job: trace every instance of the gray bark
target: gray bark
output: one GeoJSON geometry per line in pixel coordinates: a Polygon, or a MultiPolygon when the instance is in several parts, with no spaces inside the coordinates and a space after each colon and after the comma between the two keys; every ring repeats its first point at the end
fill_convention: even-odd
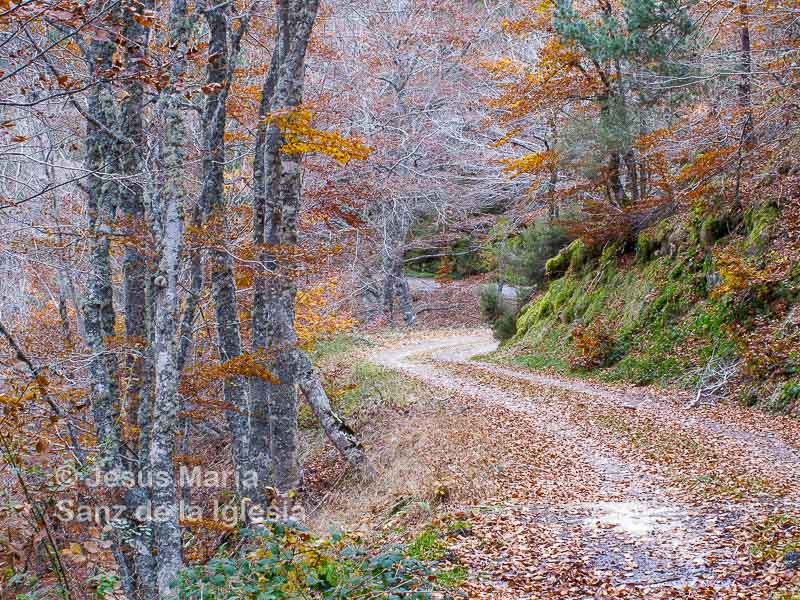
{"type": "MultiPolygon", "coordinates": [[[[127,416],[129,423],[138,429],[139,435],[135,450],[138,460],[130,467],[132,471],[139,471],[138,481],[146,481],[152,426],[152,357],[149,352],[152,332],[148,298],[150,270],[144,255],[135,244],[125,244],[123,263],[123,293],[125,312],[125,332],[129,343],[136,347],[128,356],[127,416]]],[[[148,31],[134,17],[153,7],[151,3],[125,5],[123,37],[126,41],[126,69],[131,76],[127,80],[127,97],[123,100],[121,110],[122,137],[127,143],[119,142],[120,170],[130,178],[120,188],[120,208],[128,226],[134,226],[129,235],[136,235],[136,226],[145,224],[144,188],[138,180],[129,176],[143,173],[145,169],[143,149],[146,141],[143,127],[144,89],[140,78],[149,38],[148,31]]],[[[129,528],[128,542],[133,552],[133,586],[139,599],[156,598],[156,565],[153,553],[153,540],[151,528],[136,526],[129,528]]],[[[151,501],[149,487],[137,485],[128,491],[126,501],[129,510],[126,518],[132,524],[135,516],[130,511],[151,501]]]]}
{"type": "Polygon", "coordinates": [[[352,429],[335,413],[321,383],[320,378],[307,356],[298,350],[294,351],[295,369],[298,384],[314,413],[320,422],[328,438],[342,455],[353,465],[360,466],[365,464],[366,456],[361,445],[352,429]]]}
{"type": "MultiPolygon", "coordinates": [[[[224,136],[227,120],[225,105],[232,77],[232,63],[236,57],[241,38],[248,24],[241,23],[229,46],[229,26],[230,4],[221,2],[204,11],[210,34],[208,54],[207,81],[211,90],[207,95],[203,118],[204,140],[203,182],[199,205],[204,209],[207,221],[212,218],[218,240],[224,239],[225,223],[224,184],[225,143],[224,136]]],[[[211,265],[212,297],[215,309],[220,358],[224,362],[240,357],[242,353],[241,333],[237,305],[235,281],[231,256],[219,242],[208,251],[211,265]]],[[[244,376],[227,376],[224,382],[224,396],[227,407],[226,416],[232,438],[233,461],[239,487],[236,492],[242,497],[255,494],[257,490],[241,489],[243,484],[252,480],[245,475],[250,469],[249,453],[248,416],[249,411],[246,382],[244,376]]]]}
{"type": "MultiPolygon", "coordinates": [[[[267,203],[275,198],[276,146],[277,136],[271,135],[268,145],[268,131],[267,118],[275,91],[279,67],[284,59],[288,43],[287,35],[284,31],[276,43],[269,70],[262,87],[259,109],[259,124],[256,136],[253,172],[253,240],[255,247],[260,248],[253,285],[252,334],[252,351],[257,352],[267,350],[269,343],[269,316],[267,312],[267,279],[276,269],[276,261],[265,245],[267,237],[271,234],[273,203],[267,203]]],[[[269,383],[260,378],[253,378],[250,383],[249,444],[251,466],[258,475],[258,480],[269,486],[274,485],[271,440],[271,420],[272,416],[269,383]]],[[[263,504],[267,500],[257,492],[257,502],[263,504]]]]}
{"type": "MultiPolygon", "coordinates": [[[[254,406],[265,407],[264,414],[269,421],[268,439],[261,447],[270,450],[273,484],[282,492],[296,488],[300,483],[297,449],[297,386],[301,387],[334,444],[351,462],[360,463],[364,459],[351,432],[333,412],[322,387],[307,358],[298,349],[294,321],[296,290],[291,262],[280,264],[266,250],[261,256],[264,267],[264,284],[259,283],[254,326],[254,345],[271,349],[269,366],[278,383],[260,383],[252,389],[260,396],[253,401],[254,406]]],[[[256,227],[253,240],[265,243],[267,248],[276,246],[291,247],[297,244],[297,222],[301,191],[301,155],[281,151],[284,141],[279,126],[273,122],[260,135],[254,173],[256,227]]],[[[290,112],[301,104],[303,89],[305,56],[309,37],[317,14],[318,0],[295,1],[279,0],[277,5],[278,43],[274,57],[277,61],[265,82],[262,107],[269,105],[269,113],[290,112]],[[274,92],[269,102],[267,97],[274,84],[274,92]]]]}
{"type": "Polygon", "coordinates": [[[149,451],[149,466],[153,483],[151,491],[155,545],[158,557],[156,582],[159,596],[166,596],[170,591],[170,584],[183,565],[182,547],[177,488],[173,466],[180,400],[178,393],[180,344],[178,335],[179,319],[178,275],[183,243],[183,213],[186,196],[181,169],[185,163],[186,126],[180,105],[182,83],[186,67],[186,53],[189,43],[191,27],[185,0],[173,0],[170,21],[170,42],[172,66],[169,82],[160,99],[158,109],[164,125],[163,139],[157,157],[158,184],[150,206],[150,218],[158,246],[158,270],[153,282],[155,313],[153,349],[155,369],[155,387],[152,428],[149,451]]]}

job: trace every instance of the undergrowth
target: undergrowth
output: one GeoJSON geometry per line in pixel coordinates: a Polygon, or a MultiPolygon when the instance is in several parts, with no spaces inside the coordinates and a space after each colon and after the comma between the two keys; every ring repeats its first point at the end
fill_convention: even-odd
{"type": "MultiPolygon", "coordinates": [[[[247,533],[243,551],[224,551],[206,564],[183,569],[174,585],[176,600],[226,600],[231,599],[272,600],[296,598],[335,599],[364,599],[377,597],[419,599],[428,599],[435,590],[442,599],[455,597],[437,579],[437,558],[418,555],[414,546],[393,545],[371,550],[356,536],[340,534],[319,537],[296,527],[272,524],[247,533]]],[[[446,580],[452,577],[450,569],[441,573],[446,580]]]]}

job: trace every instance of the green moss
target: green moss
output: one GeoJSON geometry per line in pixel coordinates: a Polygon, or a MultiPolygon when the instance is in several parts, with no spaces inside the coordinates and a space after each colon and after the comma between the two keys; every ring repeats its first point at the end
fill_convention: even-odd
{"type": "Polygon", "coordinates": [[[611,264],[617,257],[620,251],[620,243],[611,243],[604,247],[600,257],[600,267],[603,268],[611,264]]]}
{"type": "MultiPolygon", "coordinates": [[[[706,310],[717,306],[717,302],[696,302],[697,272],[703,268],[703,261],[694,259],[688,250],[677,258],[677,263],[665,256],[649,256],[646,262],[643,258],[632,267],[619,268],[619,245],[609,245],[604,250],[596,270],[581,274],[570,268],[561,278],[552,281],[546,292],[524,309],[518,321],[514,343],[522,343],[534,352],[519,359],[520,363],[532,368],[565,372],[574,350],[569,336],[574,323],[588,323],[600,319],[615,326],[614,343],[602,367],[596,373],[600,378],[613,381],[629,381],[641,384],[676,379],[692,366],[692,357],[679,350],[690,335],[705,336],[718,347],[731,314],[706,310]]],[[[646,244],[650,251],[657,246],[656,240],[649,238],[646,244]]]]}
{"type": "Polygon", "coordinates": [[[571,251],[569,267],[573,272],[579,272],[586,264],[589,258],[589,249],[582,240],[578,239],[571,243],[568,247],[571,251]]]}
{"type": "Polygon", "coordinates": [[[517,320],[517,335],[523,334],[535,323],[536,317],[535,303],[531,303],[524,308],[517,320]]]}
{"type": "Polygon", "coordinates": [[[745,224],[747,232],[746,248],[749,254],[758,254],[763,253],[770,241],[770,233],[773,225],[777,219],[779,213],[777,207],[770,203],[763,206],[751,208],[745,215],[745,224]]]}
{"type": "Polygon", "coordinates": [[[549,297],[545,297],[538,305],[538,310],[535,314],[537,322],[548,317],[553,311],[553,306],[551,301],[549,297]]]}
{"type": "Polygon", "coordinates": [[[554,311],[561,307],[572,297],[576,290],[576,284],[574,278],[561,278],[552,288],[554,291],[552,301],[554,311]]]}
{"type": "Polygon", "coordinates": [[[652,259],[661,246],[661,240],[650,233],[643,231],[637,236],[636,247],[636,260],[640,263],[647,263],[652,259]]]}
{"type": "Polygon", "coordinates": [[[567,270],[569,266],[570,258],[566,252],[563,249],[559,254],[547,260],[545,264],[545,274],[549,277],[557,277],[564,274],[567,270]]]}
{"type": "MultiPolygon", "coordinates": [[[[710,292],[718,285],[719,274],[713,260],[716,251],[684,243],[674,245],[672,239],[686,239],[686,227],[659,224],[637,239],[636,259],[621,255],[622,247],[616,244],[607,244],[597,262],[588,262],[580,269],[565,265],[566,257],[573,255],[565,249],[555,260],[563,275],[552,280],[546,290],[522,310],[511,345],[515,347],[514,362],[533,369],[578,374],[584,371],[570,369],[576,352],[571,336],[574,327],[598,321],[608,324],[613,342],[604,362],[593,370],[593,375],[603,380],[632,382],[637,384],[668,383],[693,387],[696,383],[696,373],[711,360],[734,359],[740,350],[735,325],[746,324],[756,314],[768,315],[772,305],[757,296],[716,295],[710,292]],[[670,252],[658,251],[665,239],[669,240],[670,252]]],[[[800,372],[800,352],[796,352],[782,368],[781,374],[792,381],[751,386],[756,392],[747,396],[782,412],[800,405],[800,386],[796,379],[800,372]]],[[[796,267],[779,286],[772,286],[770,300],[781,299],[786,311],[800,299],[800,267],[796,267]]],[[[705,222],[707,232],[727,235],[735,218],[714,218],[697,219],[698,231],[705,222]]],[[[770,209],[751,215],[746,223],[749,228],[765,228],[773,217],[770,209]]],[[[732,251],[743,253],[746,239],[739,227],[735,237],[722,242],[732,251]]]]}
{"type": "Polygon", "coordinates": [[[579,239],[576,239],[563,249],[555,256],[548,260],[545,264],[545,272],[548,277],[558,277],[566,273],[567,270],[578,271],[585,265],[589,257],[588,247],[579,239]]]}

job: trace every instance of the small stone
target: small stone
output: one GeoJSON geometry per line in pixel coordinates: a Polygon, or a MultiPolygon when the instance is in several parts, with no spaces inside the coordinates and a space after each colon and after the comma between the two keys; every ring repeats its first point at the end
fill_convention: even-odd
{"type": "Polygon", "coordinates": [[[784,562],[787,566],[791,568],[800,569],[800,552],[796,551],[792,551],[786,553],[783,558],[784,562]]]}

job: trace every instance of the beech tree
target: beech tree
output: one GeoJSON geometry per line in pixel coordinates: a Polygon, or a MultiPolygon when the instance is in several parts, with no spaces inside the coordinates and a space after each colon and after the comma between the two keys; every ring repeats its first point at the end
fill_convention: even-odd
{"type": "MultiPolygon", "coordinates": [[[[228,119],[226,107],[249,26],[262,7],[257,3],[239,9],[231,4],[189,6],[182,0],[174,0],[167,12],[143,3],[57,13],[57,25],[40,15],[42,26],[72,32],[47,49],[40,30],[27,31],[24,8],[13,14],[29,42],[19,50],[33,57],[11,74],[18,82],[27,69],[39,69],[66,92],[35,101],[37,106],[64,97],[85,126],[85,163],[73,194],[85,196],[87,222],[85,256],[77,255],[86,272],[85,289],[67,266],[74,257],[57,248],[58,304],[69,353],[87,358],[94,442],[76,434],[70,421],[77,470],[95,464],[115,482],[132,473],[135,486],[113,485],[111,500],[127,507],[110,524],[117,569],[128,598],[165,597],[184,562],[179,484],[175,476],[177,446],[186,447],[187,413],[196,410],[196,400],[186,395],[181,373],[202,354],[192,350],[205,287],[210,283],[219,361],[214,375],[221,382],[239,494],[268,507],[270,486],[287,494],[301,484],[296,452],[298,387],[302,391],[334,445],[354,464],[362,467],[365,457],[354,434],[335,413],[307,356],[299,348],[295,324],[298,217],[301,201],[301,160],[306,151],[358,159],[367,155],[365,146],[311,127],[311,115],[302,105],[306,53],[319,4],[286,0],[275,7],[276,30],[270,68],[264,79],[257,122],[253,176],[252,247],[244,251],[258,253],[251,331],[243,327],[234,262],[240,249],[231,247],[226,179],[228,119]],[[75,83],[62,73],[62,42],[82,54],[85,71],[75,83]],[[260,475],[253,487],[244,487],[249,470],[260,475]],[[143,520],[138,509],[147,505],[156,518],[143,520]],[[96,457],[87,457],[86,443],[96,447],[96,457]],[[252,352],[244,352],[245,337],[252,339],[252,352]],[[74,319],[82,341],[73,339],[74,319]]],[[[5,339],[27,357],[11,326],[25,323],[24,314],[3,328],[5,339]]],[[[55,180],[20,201],[37,202],[63,183],[55,180]]],[[[27,360],[33,378],[44,369],[27,360]]],[[[72,57],[65,63],[78,75],[78,65],[72,57]]],[[[51,400],[59,419],[67,412],[51,400]]],[[[50,167],[54,171],[70,169],[62,163],[50,167]]],[[[26,144],[28,136],[20,136],[15,144],[26,144]]]]}

